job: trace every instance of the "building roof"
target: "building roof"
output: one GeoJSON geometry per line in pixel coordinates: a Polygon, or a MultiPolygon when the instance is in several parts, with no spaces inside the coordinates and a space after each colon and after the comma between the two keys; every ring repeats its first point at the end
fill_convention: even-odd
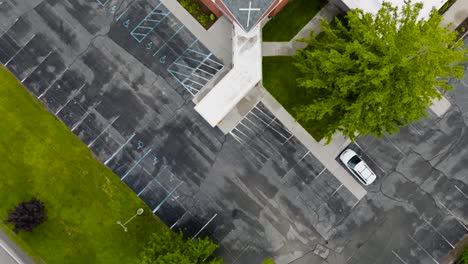
{"type": "Polygon", "coordinates": [[[224,4],[228,11],[245,31],[248,32],[263,18],[265,14],[271,7],[279,2],[278,0],[221,0],[215,2],[220,2],[224,4]]]}

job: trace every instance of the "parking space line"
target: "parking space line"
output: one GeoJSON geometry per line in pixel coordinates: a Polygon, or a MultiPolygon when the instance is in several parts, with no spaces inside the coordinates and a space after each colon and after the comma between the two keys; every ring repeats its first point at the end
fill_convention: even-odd
{"type": "Polygon", "coordinates": [[[361,200],[357,200],[355,204],[352,206],[350,210],[354,209],[354,207],[356,207],[360,201],[361,200]]]}
{"type": "Polygon", "coordinates": [[[102,5],[100,6],[104,6],[111,0],[96,0],[98,4],[102,5]]]}
{"type": "Polygon", "coordinates": [[[124,175],[121,179],[122,181],[137,167],[146,157],[152,150],[151,147],[144,155],[135,162],[132,166],[124,175]]]}
{"type": "Polygon", "coordinates": [[[418,135],[422,135],[422,134],[414,125],[410,124],[409,123],[409,127],[414,129],[418,135]]]}
{"type": "Polygon", "coordinates": [[[165,40],[163,45],[161,45],[158,49],[153,55],[153,57],[157,55],[160,51],[161,50],[166,46],[170,47],[167,44],[184,28],[186,27],[183,25],[181,25],[171,36],[167,41],[165,40]]]}
{"type": "Polygon", "coordinates": [[[104,165],[107,165],[125,146],[126,145],[135,137],[136,133],[133,133],[127,140],[127,141],[122,144],[104,163],[104,165]]]}
{"type": "Polygon", "coordinates": [[[316,179],[323,174],[323,172],[328,168],[324,167],[322,170],[315,178],[316,179]]]}
{"type": "Polygon", "coordinates": [[[337,194],[338,190],[340,190],[342,188],[343,184],[342,184],[329,196],[332,197],[336,192],[337,194]]]}
{"type": "Polygon", "coordinates": [[[436,230],[434,226],[423,217],[422,216],[423,221],[427,223],[438,235],[439,233],[439,237],[440,235],[452,248],[452,249],[456,248],[444,237],[446,236],[444,236],[437,230],[436,230]]]}
{"type": "MultiPolygon", "coordinates": [[[[141,194],[145,191],[147,187],[157,179],[160,174],[166,170],[168,166],[164,165],[161,170],[157,173],[157,175],[150,180],[148,182],[145,186],[137,195],[139,198],[141,194]]],[[[149,172],[148,174],[151,176],[151,175],[149,172]]]]}
{"type": "Polygon", "coordinates": [[[465,194],[458,186],[454,185],[457,190],[466,198],[468,199],[468,195],[465,194]]]}
{"type": "MultiPolygon", "coordinates": [[[[88,109],[86,111],[78,122],[76,124],[75,123],[71,129],[72,132],[87,118],[92,111],[93,110],[95,110],[95,106],[96,107],[101,104],[100,100],[99,102],[88,109]]],[[[81,106],[80,104],[80,107],[84,110],[81,106]]]]}
{"type": "Polygon", "coordinates": [[[433,255],[431,255],[419,244],[420,243],[416,241],[412,236],[408,234],[408,236],[412,241],[418,245],[418,247],[422,249],[436,264],[440,264],[431,256],[433,255]]]}
{"type": "Polygon", "coordinates": [[[393,249],[392,252],[402,263],[407,264],[409,264],[403,260],[393,249]]]}
{"type": "Polygon", "coordinates": [[[20,47],[21,48],[17,51],[16,52],[4,65],[7,66],[16,56],[20,52],[24,49],[36,35],[35,33],[26,43],[24,46],[20,47]]]}
{"type": "Polygon", "coordinates": [[[87,145],[88,149],[89,148],[109,129],[120,116],[116,116],[118,117],[113,118],[111,122],[103,129],[103,131],[99,132],[101,133],[97,135],[94,140],[87,145]]]}
{"type": "Polygon", "coordinates": [[[130,34],[138,43],[141,43],[158,25],[171,14],[170,12],[163,14],[156,12],[158,7],[162,5],[161,1],[157,6],[140,21],[138,25],[134,27],[130,34]],[[163,15],[163,18],[158,20],[159,19],[152,19],[151,16],[154,15],[163,15]],[[136,33],[136,30],[141,28],[146,29],[146,33],[136,33]],[[154,24],[150,27],[143,26],[141,25],[146,22],[150,22],[154,24]]]}
{"type": "Polygon", "coordinates": [[[458,217],[442,203],[440,201],[436,201],[434,198],[434,200],[447,210],[457,221],[467,232],[468,230],[468,228],[459,217],[458,217]]]}
{"type": "Polygon", "coordinates": [[[66,67],[62,73],[58,76],[57,77],[41,94],[36,98],[41,99],[45,94],[57,81],[61,79],[65,72],[68,71],[69,67],[66,67]]]}
{"type": "Polygon", "coordinates": [[[173,195],[173,193],[185,182],[181,181],[165,198],[158,204],[159,205],[155,207],[152,212],[155,213],[159,210],[162,205],[173,195]]]}
{"type": "Polygon", "coordinates": [[[386,173],[386,171],[372,158],[371,157],[371,156],[367,154],[364,150],[357,142],[356,140],[354,143],[362,152],[366,154],[366,157],[370,159],[382,172],[386,173]]]}
{"type": "Polygon", "coordinates": [[[184,219],[183,218],[188,212],[181,204],[182,208],[184,208],[184,212],[181,217],[179,217],[176,221],[170,228],[171,230],[178,224],[180,219],[184,219]]]}
{"type": "Polygon", "coordinates": [[[250,248],[250,245],[247,245],[236,258],[233,262],[232,264],[236,264],[239,259],[245,252],[247,250],[250,248]]]}
{"type": "Polygon", "coordinates": [[[388,139],[388,140],[395,148],[396,149],[402,154],[404,154],[402,150],[396,146],[396,145],[384,132],[384,137],[388,139]]]}
{"type": "Polygon", "coordinates": [[[195,234],[192,238],[193,241],[208,225],[216,218],[218,214],[216,212],[210,220],[209,218],[209,221],[195,234]]]}
{"type": "Polygon", "coordinates": [[[42,64],[52,53],[53,52],[56,50],[54,49],[52,50],[46,55],[44,59],[42,59],[38,65],[34,67],[32,71],[24,78],[21,81],[22,84],[27,78],[29,78],[30,75],[35,72],[40,65],[42,65],[42,64]]]}
{"type": "Polygon", "coordinates": [[[76,97],[86,85],[87,83],[85,82],[77,91],[73,91],[70,98],[61,106],[59,108],[55,113],[54,115],[57,116],[68,104],[68,103],[76,97]]]}

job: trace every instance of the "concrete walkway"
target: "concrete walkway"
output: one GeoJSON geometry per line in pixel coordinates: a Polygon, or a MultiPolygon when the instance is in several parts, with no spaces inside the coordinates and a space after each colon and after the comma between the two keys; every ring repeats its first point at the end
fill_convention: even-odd
{"type": "Polygon", "coordinates": [[[443,15],[444,19],[442,23],[443,25],[447,25],[451,22],[451,29],[454,29],[464,21],[468,16],[468,1],[466,0],[457,0],[443,15]]]}
{"type": "MultiPolygon", "coordinates": [[[[1,229],[0,232],[0,264],[32,264],[36,263],[19,248],[1,229]]],[[[45,263],[41,261],[39,259],[37,263],[45,263]]]]}
{"type": "Polygon", "coordinates": [[[287,42],[262,42],[262,48],[263,56],[291,56],[295,54],[298,49],[305,48],[306,44],[301,42],[297,42],[297,40],[305,38],[309,38],[311,30],[318,34],[321,30],[320,24],[321,19],[325,18],[329,22],[337,15],[341,12],[340,9],[333,4],[329,2],[326,6],[322,8],[314,18],[299,31],[299,32],[291,41],[287,42]]]}

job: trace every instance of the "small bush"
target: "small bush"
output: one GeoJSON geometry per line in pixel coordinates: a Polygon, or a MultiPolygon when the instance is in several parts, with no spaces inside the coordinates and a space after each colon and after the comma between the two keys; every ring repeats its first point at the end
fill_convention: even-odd
{"type": "Polygon", "coordinates": [[[22,230],[29,232],[37,226],[46,220],[46,217],[44,211],[44,204],[35,198],[33,198],[27,202],[23,202],[16,206],[14,210],[9,211],[9,215],[5,222],[13,224],[15,227],[14,232],[16,233],[22,230]]]}
{"type": "Polygon", "coordinates": [[[265,259],[262,263],[263,264],[275,264],[275,261],[271,258],[267,258],[269,259],[265,259]]]}
{"type": "Polygon", "coordinates": [[[197,16],[197,20],[199,21],[202,26],[206,27],[208,24],[210,20],[210,19],[209,15],[205,14],[201,14],[197,16]]]}
{"type": "Polygon", "coordinates": [[[211,14],[210,15],[209,17],[211,21],[214,21],[216,18],[214,14],[213,13],[211,14]]]}

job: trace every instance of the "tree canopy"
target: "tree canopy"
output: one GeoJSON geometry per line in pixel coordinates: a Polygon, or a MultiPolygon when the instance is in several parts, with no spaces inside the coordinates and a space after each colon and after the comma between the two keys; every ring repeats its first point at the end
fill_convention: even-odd
{"type": "Polygon", "coordinates": [[[385,2],[377,14],[366,13],[359,9],[350,10],[342,21],[336,18],[331,24],[322,19],[322,32],[316,36],[312,31],[309,39],[304,41],[309,45],[295,55],[295,64],[303,76],[297,80],[299,86],[305,89],[309,103],[301,105],[295,109],[297,118],[303,121],[329,119],[326,136],[329,141],[335,132],[341,131],[343,135],[353,139],[359,134],[364,135],[370,133],[377,136],[398,131],[398,127],[406,125],[426,116],[425,110],[429,107],[434,99],[441,98],[441,91],[452,89],[447,82],[450,77],[463,78],[463,66],[459,64],[466,60],[467,50],[463,48],[463,41],[456,41],[457,33],[441,25],[442,18],[434,8],[428,18],[418,19],[422,7],[421,3],[412,4],[409,0],[401,9],[385,2]]]}
{"type": "Polygon", "coordinates": [[[152,235],[150,240],[142,252],[141,264],[222,264],[224,263],[222,259],[211,257],[218,246],[207,238],[201,238],[194,241],[190,239],[184,240],[182,232],[176,233],[168,229],[152,235]]]}

